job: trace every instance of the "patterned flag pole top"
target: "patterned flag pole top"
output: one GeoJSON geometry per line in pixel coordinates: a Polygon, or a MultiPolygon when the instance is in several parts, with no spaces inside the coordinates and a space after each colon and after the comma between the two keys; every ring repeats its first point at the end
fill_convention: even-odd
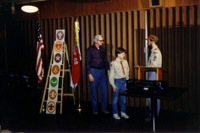
{"type": "Polygon", "coordinates": [[[38,77],[38,83],[41,83],[43,79],[44,75],[43,61],[42,58],[42,52],[44,49],[43,39],[42,36],[39,22],[37,22],[37,48],[36,52],[37,56],[36,68],[36,72],[38,77]]]}

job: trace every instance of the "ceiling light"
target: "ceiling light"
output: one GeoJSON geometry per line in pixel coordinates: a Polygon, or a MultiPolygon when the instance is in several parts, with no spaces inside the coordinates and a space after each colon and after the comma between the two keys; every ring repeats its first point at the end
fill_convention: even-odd
{"type": "Polygon", "coordinates": [[[38,7],[30,5],[25,5],[21,7],[21,10],[27,13],[34,13],[38,11],[39,10],[38,7]]]}

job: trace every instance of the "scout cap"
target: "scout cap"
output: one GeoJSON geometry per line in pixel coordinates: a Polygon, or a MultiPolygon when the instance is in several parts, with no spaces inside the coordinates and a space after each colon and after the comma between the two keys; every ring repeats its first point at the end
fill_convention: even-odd
{"type": "Polygon", "coordinates": [[[149,37],[145,40],[148,40],[156,42],[160,39],[156,36],[154,35],[149,35],[149,37]]]}

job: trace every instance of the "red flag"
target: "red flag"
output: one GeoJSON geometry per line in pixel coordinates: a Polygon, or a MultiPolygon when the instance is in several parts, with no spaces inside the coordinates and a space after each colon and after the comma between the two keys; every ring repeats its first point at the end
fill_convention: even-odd
{"type": "Polygon", "coordinates": [[[43,79],[44,75],[43,61],[42,58],[42,52],[44,49],[43,39],[41,33],[40,25],[38,21],[37,24],[37,47],[36,51],[37,57],[36,68],[36,72],[38,76],[38,83],[41,83],[43,79]]]}
{"type": "Polygon", "coordinates": [[[78,35],[79,29],[79,24],[77,20],[75,23],[75,42],[73,48],[74,46],[73,50],[73,54],[72,67],[72,75],[71,86],[72,88],[76,88],[76,87],[80,80],[81,72],[81,63],[80,65],[81,57],[80,49],[79,40],[79,33],[78,35]]]}

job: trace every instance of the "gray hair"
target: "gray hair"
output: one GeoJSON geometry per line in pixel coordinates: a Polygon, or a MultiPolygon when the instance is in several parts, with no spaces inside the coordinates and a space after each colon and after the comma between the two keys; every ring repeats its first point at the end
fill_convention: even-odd
{"type": "Polygon", "coordinates": [[[96,35],[94,38],[94,42],[96,42],[100,39],[98,38],[103,38],[102,35],[96,35]]]}

